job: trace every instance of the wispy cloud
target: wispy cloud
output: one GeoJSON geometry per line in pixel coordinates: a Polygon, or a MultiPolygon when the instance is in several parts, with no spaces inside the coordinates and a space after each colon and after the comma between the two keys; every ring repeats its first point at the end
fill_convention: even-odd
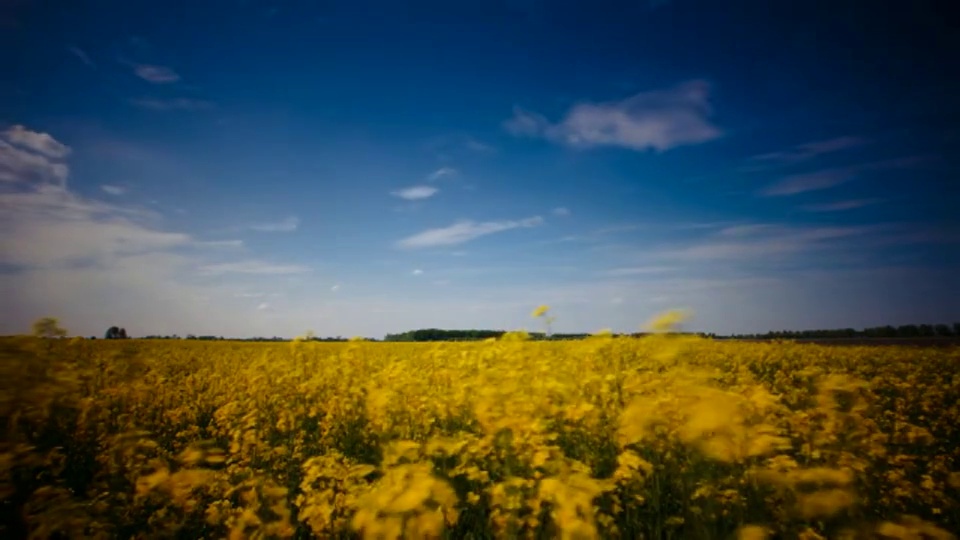
{"type": "Polygon", "coordinates": [[[912,168],[935,163],[936,159],[929,156],[908,156],[904,157],[865,163],[839,168],[833,168],[786,176],[762,189],[759,194],[766,197],[789,196],[807,192],[828,189],[848,182],[855,179],[861,174],[865,172],[912,168]]]}
{"type": "Polygon", "coordinates": [[[551,210],[551,212],[555,215],[561,217],[565,217],[570,215],[571,213],[569,209],[565,207],[557,207],[551,210]]]}
{"type": "Polygon", "coordinates": [[[402,248],[421,248],[456,245],[470,241],[483,236],[519,228],[526,228],[540,226],[545,222],[540,215],[520,220],[513,220],[478,222],[467,220],[457,222],[447,227],[431,229],[426,230],[401,240],[396,245],[402,248]]]}
{"type": "Polygon", "coordinates": [[[827,189],[847,182],[855,178],[857,174],[857,170],[853,168],[838,168],[834,169],[828,169],[807,173],[787,176],[763,189],[760,194],[767,197],[786,196],[794,195],[806,192],[827,189]]]}
{"type": "Polygon", "coordinates": [[[690,261],[719,260],[739,260],[754,259],[767,260],[771,258],[806,253],[838,246],[837,241],[853,238],[859,238],[884,230],[882,226],[795,227],[772,224],[754,224],[752,225],[738,225],[724,228],[709,236],[684,247],[662,251],[658,255],[663,258],[690,261]]]}
{"type": "Polygon", "coordinates": [[[2,262],[23,267],[49,267],[74,264],[81,262],[93,263],[132,255],[162,251],[189,245],[192,241],[191,236],[181,233],[158,230],[143,222],[135,220],[139,215],[108,204],[81,198],[62,187],[48,184],[27,191],[0,194],[0,204],[6,225],[15,234],[5,235],[0,243],[0,249],[5,255],[2,262]]]}
{"type": "Polygon", "coordinates": [[[221,248],[240,248],[244,246],[243,240],[235,239],[233,240],[222,240],[204,241],[200,241],[196,242],[197,245],[206,247],[221,248]]]}
{"type": "Polygon", "coordinates": [[[205,110],[214,108],[214,103],[204,100],[188,98],[172,98],[166,99],[146,98],[135,98],[128,100],[130,104],[144,109],[158,111],[172,111],[176,110],[189,111],[205,110]]]}
{"type": "Polygon", "coordinates": [[[330,288],[331,292],[335,292],[339,291],[340,287],[341,287],[340,284],[335,284],[330,288]]]}
{"type": "MultiPolygon", "coordinates": [[[[5,270],[0,281],[0,292],[11,308],[0,314],[0,326],[7,332],[28,326],[29,321],[45,314],[57,314],[73,331],[98,332],[97,328],[122,316],[128,329],[140,328],[143,333],[222,331],[217,329],[231,313],[234,287],[220,288],[234,278],[247,282],[259,279],[253,274],[261,274],[274,283],[273,275],[307,273],[307,266],[246,260],[232,260],[230,248],[243,247],[237,240],[204,241],[181,229],[181,219],[169,224],[160,213],[127,203],[110,202],[72,192],[65,181],[38,177],[35,160],[32,167],[4,160],[11,155],[21,160],[23,154],[52,161],[47,155],[66,155],[66,151],[45,138],[32,135],[14,138],[23,146],[16,146],[0,133],[0,173],[13,183],[0,189],[0,229],[9,233],[0,235],[0,264],[5,270]],[[219,322],[213,324],[198,315],[214,309],[217,296],[224,301],[219,322]],[[212,281],[199,282],[197,268],[203,268],[212,281]]],[[[238,315],[231,324],[243,334],[257,331],[238,315]]]]}
{"type": "Polygon", "coordinates": [[[809,160],[821,155],[859,147],[871,142],[861,137],[851,136],[844,136],[831,139],[806,143],[795,146],[787,150],[767,153],[753,156],[748,160],[758,163],[779,164],[791,164],[809,160]]]}
{"type": "Polygon", "coordinates": [[[610,277],[621,277],[636,276],[656,274],[661,274],[673,271],[676,267],[664,266],[637,266],[635,267],[625,267],[606,270],[599,272],[600,275],[610,277]]]}
{"type": "Polygon", "coordinates": [[[142,64],[135,66],[134,71],[137,76],[144,80],[154,84],[167,84],[176,82],[181,79],[180,75],[172,69],[168,67],[157,65],[142,64]]]}
{"type": "Polygon", "coordinates": [[[597,229],[591,234],[598,235],[604,235],[615,234],[625,232],[634,231],[643,228],[645,224],[635,223],[626,223],[628,224],[613,225],[597,229]]]}
{"type": "Polygon", "coordinates": [[[763,223],[757,224],[733,225],[724,227],[717,232],[717,236],[728,237],[741,237],[756,236],[768,232],[773,232],[781,228],[778,225],[763,223]]]}
{"type": "Polygon", "coordinates": [[[106,184],[102,184],[100,187],[102,191],[103,191],[111,195],[118,196],[125,194],[128,190],[122,186],[106,184]]]}
{"type": "Polygon", "coordinates": [[[47,134],[29,130],[18,124],[0,133],[0,182],[31,184],[54,182],[64,187],[69,174],[68,166],[58,160],[69,154],[70,149],[47,134]]]}
{"type": "Polygon", "coordinates": [[[87,53],[78,47],[72,45],[67,47],[67,51],[73,55],[83,63],[91,68],[96,69],[96,65],[87,53]]]}
{"type": "Polygon", "coordinates": [[[298,229],[300,222],[299,218],[295,216],[292,216],[276,222],[270,222],[251,225],[249,229],[260,232],[293,232],[298,229]]]}
{"type": "Polygon", "coordinates": [[[298,274],[303,273],[310,272],[310,268],[302,265],[288,264],[277,264],[256,260],[243,261],[204,265],[199,268],[201,274],[208,275],[239,274],[280,275],[298,274]]]}
{"type": "Polygon", "coordinates": [[[436,181],[446,177],[455,177],[459,175],[458,170],[451,167],[442,167],[432,172],[428,177],[428,181],[436,181]]]}
{"type": "Polygon", "coordinates": [[[465,146],[469,149],[475,152],[484,153],[492,153],[496,151],[494,147],[488,144],[482,142],[472,137],[467,137],[465,141],[465,146]]]}
{"type": "Polygon", "coordinates": [[[440,190],[431,186],[417,185],[419,186],[413,186],[392,192],[392,195],[407,200],[421,200],[431,197],[436,194],[440,190]]]}
{"type": "Polygon", "coordinates": [[[46,133],[30,130],[21,125],[13,125],[2,133],[3,137],[6,141],[32,152],[53,159],[61,159],[70,154],[71,150],[68,146],[58,141],[46,133]]]}
{"type": "Polygon", "coordinates": [[[443,162],[449,162],[463,156],[488,155],[496,153],[496,148],[485,142],[465,133],[449,133],[441,136],[434,137],[425,142],[425,149],[432,153],[443,162]]]}
{"type": "Polygon", "coordinates": [[[709,84],[696,79],[671,88],[639,93],[621,101],[579,104],[570,109],[559,123],[552,123],[542,115],[516,107],[512,118],[505,122],[504,127],[515,136],[542,137],[557,143],[575,147],[616,146],[639,151],[665,151],[679,146],[703,143],[721,137],[722,131],[710,122],[709,84]]]}
{"type": "Polygon", "coordinates": [[[417,276],[421,275],[425,272],[421,269],[415,269],[412,271],[412,275],[417,276]]]}
{"type": "Polygon", "coordinates": [[[834,212],[855,209],[880,203],[882,199],[872,198],[866,198],[864,199],[859,199],[847,200],[825,203],[805,205],[800,208],[809,212],[834,212]]]}

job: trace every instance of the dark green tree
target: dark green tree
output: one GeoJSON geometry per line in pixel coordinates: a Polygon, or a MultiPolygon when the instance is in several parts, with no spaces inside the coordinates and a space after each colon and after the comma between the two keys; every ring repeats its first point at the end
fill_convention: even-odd
{"type": "Polygon", "coordinates": [[[60,327],[58,319],[51,317],[45,317],[37,320],[33,325],[33,335],[37,337],[48,338],[61,338],[67,336],[67,330],[60,327]]]}

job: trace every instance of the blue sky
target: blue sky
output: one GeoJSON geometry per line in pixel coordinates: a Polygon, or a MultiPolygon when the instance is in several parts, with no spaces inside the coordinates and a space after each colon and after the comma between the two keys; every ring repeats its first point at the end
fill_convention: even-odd
{"type": "Polygon", "coordinates": [[[861,2],[739,2],[736,7],[691,0],[581,3],[516,0],[501,2],[306,2],[80,2],[21,0],[0,7],[0,68],[8,75],[0,79],[0,292],[9,304],[0,317],[0,333],[23,332],[37,316],[54,315],[76,334],[101,334],[108,325],[122,324],[134,335],[157,333],[294,336],[310,328],[320,335],[371,336],[414,328],[538,328],[528,313],[546,303],[556,314],[555,331],[634,330],[663,308],[687,308],[695,314],[688,328],[722,333],[960,321],[958,185],[958,60],[959,40],[930,2],[907,3],[878,12],[861,2]]]}

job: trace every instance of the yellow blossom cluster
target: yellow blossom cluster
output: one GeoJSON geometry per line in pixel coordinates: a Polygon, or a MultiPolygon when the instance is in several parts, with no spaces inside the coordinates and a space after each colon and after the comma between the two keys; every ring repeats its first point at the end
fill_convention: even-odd
{"type": "Polygon", "coordinates": [[[684,314],[673,312],[651,323],[649,337],[617,337],[607,331],[582,341],[533,341],[522,331],[494,340],[466,343],[323,343],[300,340],[287,344],[214,342],[44,340],[20,337],[0,340],[0,518],[0,537],[7,538],[647,538],[952,538],[960,524],[960,350],[898,347],[835,347],[786,343],[732,343],[673,334],[684,314]]]}

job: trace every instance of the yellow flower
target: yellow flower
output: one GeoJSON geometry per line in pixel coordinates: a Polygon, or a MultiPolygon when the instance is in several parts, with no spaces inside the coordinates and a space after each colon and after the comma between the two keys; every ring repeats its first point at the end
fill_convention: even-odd
{"type": "Polygon", "coordinates": [[[673,310],[660,314],[649,322],[647,326],[650,332],[659,333],[663,333],[672,331],[682,322],[688,318],[688,313],[681,310],[673,310]]]}
{"type": "Polygon", "coordinates": [[[851,492],[841,489],[829,489],[814,492],[801,494],[798,496],[797,505],[801,516],[807,519],[830,517],[842,511],[851,506],[856,502],[855,497],[851,492]]]}
{"type": "Polygon", "coordinates": [[[771,536],[772,532],[769,528],[759,525],[746,525],[737,530],[737,536],[738,540],[765,540],[771,536]]]}
{"type": "Polygon", "coordinates": [[[541,317],[545,315],[549,309],[550,308],[546,305],[542,305],[538,307],[532,312],[532,317],[535,318],[541,317]]]}

